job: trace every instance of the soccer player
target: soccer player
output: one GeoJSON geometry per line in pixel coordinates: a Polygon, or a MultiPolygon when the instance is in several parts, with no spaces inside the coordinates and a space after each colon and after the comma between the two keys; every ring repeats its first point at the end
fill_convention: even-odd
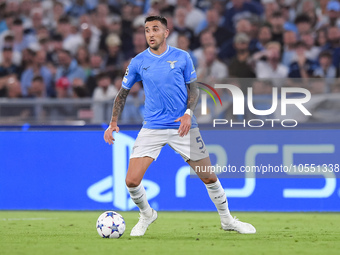
{"type": "MultiPolygon", "coordinates": [[[[145,110],[143,126],[137,137],[130,158],[126,179],[126,184],[131,198],[140,210],[140,217],[138,222],[131,231],[130,236],[143,236],[149,225],[157,219],[157,212],[151,208],[147,200],[145,190],[141,182],[144,175],[149,166],[158,156],[163,146],[167,144],[182,156],[185,161],[194,169],[207,169],[211,165],[210,158],[200,134],[193,111],[198,101],[199,91],[195,84],[196,74],[192,61],[188,53],[179,49],[167,45],[166,39],[169,35],[166,18],[159,16],[150,16],[145,19],[145,34],[149,48],[132,59],[123,78],[122,87],[115,98],[111,122],[104,134],[104,140],[110,145],[114,143],[113,132],[120,132],[117,125],[118,117],[123,110],[126,98],[132,86],[139,81],[143,82],[145,93],[145,110]]],[[[222,229],[227,230],[232,230],[242,233],[255,233],[256,229],[251,224],[242,222],[232,217],[229,211],[225,192],[216,176],[213,172],[207,174],[199,171],[195,172],[205,184],[209,195],[216,207],[220,216],[222,229]]]]}

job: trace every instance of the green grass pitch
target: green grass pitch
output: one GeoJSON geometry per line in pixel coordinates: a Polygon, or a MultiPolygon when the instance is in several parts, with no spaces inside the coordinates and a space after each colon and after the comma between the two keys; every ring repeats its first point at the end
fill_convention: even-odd
{"type": "Polygon", "coordinates": [[[23,254],[42,255],[63,254],[98,254],[103,255],[114,254],[205,254],[209,255],[218,254],[309,254],[340,254],[340,213],[249,213],[233,212],[239,219],[253,224],[257,229],[257,233],[253,235],[243,235],[233,232],[225,232],[220,228],[218,215],[214,212],[159,212],[157,221],[150,226],[144,237],[129,237],[130,231],[138,219],[138,212],[120,212],[125,219],[127,227],[126,231],[120,239],[103,239],[98,235],[95,227],[97,218],[102,212],[75,211],[70,212],[60,211],[0,211],[0,254],[4,255],[23,254]]]}

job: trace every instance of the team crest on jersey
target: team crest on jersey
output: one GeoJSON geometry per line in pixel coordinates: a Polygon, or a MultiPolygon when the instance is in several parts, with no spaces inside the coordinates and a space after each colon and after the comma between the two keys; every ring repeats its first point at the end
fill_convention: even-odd
{"type": "Polygon", "coordinates": [[[125,76],[127,76],[129,72],[129,68],[127,67],[125,74],[125,76]]]}
{"type": "Polygon", "coordinates": [[[170,63],[171,70],[172,69],[175,67],[175,63],[179,61],[168,61],[166,62],[170,63]]]}

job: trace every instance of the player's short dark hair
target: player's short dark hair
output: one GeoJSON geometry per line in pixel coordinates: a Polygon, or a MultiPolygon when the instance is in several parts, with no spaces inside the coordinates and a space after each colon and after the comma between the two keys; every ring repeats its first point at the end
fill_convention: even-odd
{"type": "Polygon", "coordinates": [[[167,29],[167,19],[165,17],[161,16],[150,16],[146,17],[144,24],[145,23],[153,21],[160,21],[162,25],[163,24],[167,29]]]}

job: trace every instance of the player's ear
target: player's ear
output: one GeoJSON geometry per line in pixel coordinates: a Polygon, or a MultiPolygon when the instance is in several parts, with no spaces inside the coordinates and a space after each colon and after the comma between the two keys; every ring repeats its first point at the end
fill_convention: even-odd
{"type": "Polygon", "coordinates": [[[170,32],[168,28],[165,30],[165,38],[167,38],[168,37],[170,32]]]}

